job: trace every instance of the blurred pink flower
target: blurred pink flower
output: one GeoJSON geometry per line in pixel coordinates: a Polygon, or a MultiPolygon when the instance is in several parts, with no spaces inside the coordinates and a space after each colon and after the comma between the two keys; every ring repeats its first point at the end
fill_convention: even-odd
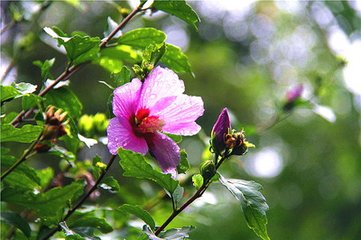
{"type": "Polygon", "coordinates": [[[161,132],[179,135],[193,135],[199,132],[200,126],[194,121],[204,113],[203,100],[199,97],[183,95],[185,89],[184,84],[173,71],[160,67],[156,67],[147,77],[143,83],[138,79],[134,79],[130,82],[114,90],[113,107],[113,112],[116,117],[111,119],[107,130],[109,151],[113,154],[116,154],[119,147],[137,152],[144,155],[149,151],[157,160],[164,173],[171,173],[174,177],[180,158],[179,147],[173,140],[161,132]]]}
{"type": "Polygon", "coordinates": [[[290,89],[286,94],[286,98],[288,102],[292,102],[299,98],[302,95],[304,88],[302,84],[300,84],[290,89]]]}

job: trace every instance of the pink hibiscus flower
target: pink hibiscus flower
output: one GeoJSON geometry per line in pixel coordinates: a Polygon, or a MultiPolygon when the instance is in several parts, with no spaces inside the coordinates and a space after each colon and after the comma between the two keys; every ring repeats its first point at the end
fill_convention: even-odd
{"type": "Polygon", "coordinates": [[[163,133],[189,136],[199,132],[200,126],[194,121],[204,113],[203,100],[199,97],[183,95],[185,89],[184,84],[173,71],[160,67],[156,67],[147,77],[143,83],[138,79],[134,79],[129,83],[123,85],[114,90],[113,107],[113,112],[116,117],[111,119],[107,130],[108,142],[108,148],[112,154],[116,154],[119,147],[137,152],[144,155],[149,151],[157,160],[163,172],[170,173],[174,176],[176,172],[176,168],[180,160],[179,147],[173,140],[163,133]]]}

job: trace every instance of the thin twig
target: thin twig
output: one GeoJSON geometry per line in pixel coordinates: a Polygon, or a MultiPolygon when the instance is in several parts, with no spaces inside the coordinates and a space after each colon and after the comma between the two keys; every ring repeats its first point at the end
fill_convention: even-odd
{"type": "Polygon", "coordinates": [[[6,68],[3,74],[0,79],[0,82],[2,82],[6,79],[8,75],[11,71],[15,65],[15,60],[13,59],[6,68]]]}
{"type": "MultiPolygon", "coordinates": [[[[146,2],[141,2],[127,17],[123,19],[121,23],[101,42],[99,46],[101,49],[105,47],[108,42],[115,36],[117,32],[121,30],[137,13],[141,11],[141,9],[145,3],[146,2]]],[[[48,86],[38,94],[39,97],[43,96],[49,92],[53,87],[61,81],[67,79],[82,68],[85,65],[89,63],[90,62],[86,62],[81,64],[68,68],[62,73],[59,76],[53,83],[48,86]]],[[[33,108],[26,111],[22,111],[15,117],[11,123],[13,126],[17,127],[22,120],[27,117],[31,115],[34,110],[34,108],[33,108]]]]}
{"type": "MultiPolygon", "coordinates": [[[[166,220],[155,232],[156,237],[157,236],[169,225],[175,217],[179,214],[187,207],[197,199],[203,195],[203,194],[211,184],[211,181],[207,180],[209,181],[204,182],[202,186],[195,192],[193,196],[186,201],[180,208],[173,210],[172,214],[166,220]]],[[[228,156],[224,156],[226,157],[222,157],[216,166],[216,170],[217,170],[228,156]]]]}
{"type": "Polygon", "coordinates": [[[1,179],[0,180],[3,181],[3,179],[13,171],[14,171],[16,167],[26,160],[29,155],[34,149],[34,148],[39,142],[40,141],[43,134],[43,130],[38,137],[29,147],[17,161],[10,167],[1,175],[1,179]]]}
{"type": "MultiPolygon", "coordinates": [[[[117,156],[118,155],[112,155],[112,156],[107,165],[105,169],[101,174],[95,183],[92,187],[79,201],[74,207],[70,209],[62,220],[61,222],[66,221],[79,207],[83,205],[83,204],[95,190],[97,190],[99,184],[100,184],[104,177],[106,175],[117,156]]],[[[50,231],[43,239],[43,240],[48,239],[56,233],[56,232],[61,230],[61,229],[58,223],[58,226],[50,231]]]]}

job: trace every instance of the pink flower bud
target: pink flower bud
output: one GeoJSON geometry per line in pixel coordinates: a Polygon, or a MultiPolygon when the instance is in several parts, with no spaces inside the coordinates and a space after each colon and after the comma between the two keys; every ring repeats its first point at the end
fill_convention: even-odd
{"type": "Polygon", "coordinates": [[[218,117],[217,121],[216,122],[213,127],[211,134],[211,144],[213,149],[216,154],[221,154],[226,148],[226,136],[231,130],[231,124],[227,108],[224,108],[218,117]]]}

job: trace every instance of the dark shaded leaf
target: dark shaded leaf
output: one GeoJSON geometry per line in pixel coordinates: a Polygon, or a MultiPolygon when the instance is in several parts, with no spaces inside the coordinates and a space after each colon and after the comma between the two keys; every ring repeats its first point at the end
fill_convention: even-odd
{"type": "Polygon", "coordinates": [[[169,230],[162,232],[158,235],[163,239],[168,240],[180,240],[184,239],[189,238],[189,234],[192,230],[196,229],[192,226],[185,226],[187,227],[169,229],[169,230]]]}
{"type": "Polygon", "coordinates": [[[118,182],[114,177],[110,176],[109,176],[105,178],[99,186],[100,187],[104,189],[105,190],[112,191],[110,192],[115,192],[119,191],[120,187],[119,183],[118,182]]]}
{"type": "Polygon", "coordinates": [[[222,185],[224,185],[232,194],[236,199],[240,201],[242,209],[244,213],[248,226],[260,237],[264,240],[268,240],[270,239],[268,235],[266,226],[267,222],[266,212],[269,208],[266,202],[265,198],[260,191],[263,187],[261,185],[253,181],[248,181],[237,179],[226,179],[220,175],[219,179],[222,185]]]}
{"type": "Polygon", "coordinates": [[[178,207],[183,197],[184,192],[184,188],[179,185],[178,185],[175,191],[173,192],[172,197],[172,201],[173,201],[176,208],[178,207]]]}
{"type": "Polygon", "coordinates": [[[43,193],[26,192],[20,189],[9,188],[5,188],[2,192],[2,201],[6,202],[10,202],[35,211],[35,212],[40,219],[42,223],[48,226],[52,226],[57,224],[60,222],[66,208],[76,199],[83,193],[83,183],[75,182],[62,188],[58,187],[43,193]]]}
{"type": "Polygon", "coordinates": [[[43,127],[42,126],[32,125],[26,125],[21,128],[16,128],[14,127],[10,124],[1,124],[1,129],[0,142],[14,142],[29,143],[37,139],[41,133],[43,129],[43,127]]]}
{"type": "Polygon", "coordinates": [[[147,163],[146,159],[143,155],[127,150],[119,148],[118,153],[120,159],[120,163],[121,167],[126,171],[123,173],[124,176],[140,178],[141,179],[147,179],[152,181],[158,184],[165,189],[166,189],[171,195],[178,186],[178,182],[172,178],[170,174],[164,174],[160,172],[153,169],[150,164],[147,163]]]}
{"type": "Polygon", "coordinates": [[[54,89],[48,92],[46,96],[45,103],[47,105],[52,105],[58,108],[60,108],[67,112],[68,112],[69,116],[76,119],[80,117],[81,116],[82,108],[83,108],[82,104],[78,98],[70,89],[64,87],[59,89],[54,89]]]}
{"type": "Polygon", "coordinates": [[[13,225],[19,229],[28,237],[30,237],[31,231],[30,227],[26,220],[16,213],[10,212],[1,212],[1,220],[6,222],[9,224],[13,225]]]}
{"type": "Polygon", "coordinates": [[[119,211],[125,214],[132,214],[143,220],[151,229],[154,229],[155,227],[155,223],[153,219],[149,213],[141,208],[141,207],[135,205],[125,204],[123,205],[116,210],[119,211]]]}
{"type": "Polygon", "coordinates": [[[50,71],[55,62],[55,58],[53,58],[49,60],[46,60],[43,62],[39,60],[33,62],[34,65],[39,67],[41,71],[41,76],[43,80],[46,80],[47,78],[51,78],[53,79],[52,75],[50,71]]]}
{"type": "Polygon", "coordinates": [[[98,230],[103,233],[108,233],[112,231],[114,231],[113,230],[112,226],[107,223],[104,218],[102,218],[96,217],[94,210],[89,212],[84,212],[86,213],[80,212],[75,212],[67,221],[68,226],[72,229],[78,233],[77,228],[86,227],[93,228],[98,230]]]}
{"type": "Polygon", "coordinates": [[[22,99],[22,106],[23,110],[27,110],[29,109],[37,106],[42,102],[43,98],[34,94],[26,94],[28,95],[24,95],[22,99]]]}
{"type": "Polygon", "coordinates": [[[177,172],[180,173],[186,173],[186,172],[189,168],[190,166],[188,160],[186,151],[183,148],[180,152],[180,162],[177,167],[177,172]]]}

